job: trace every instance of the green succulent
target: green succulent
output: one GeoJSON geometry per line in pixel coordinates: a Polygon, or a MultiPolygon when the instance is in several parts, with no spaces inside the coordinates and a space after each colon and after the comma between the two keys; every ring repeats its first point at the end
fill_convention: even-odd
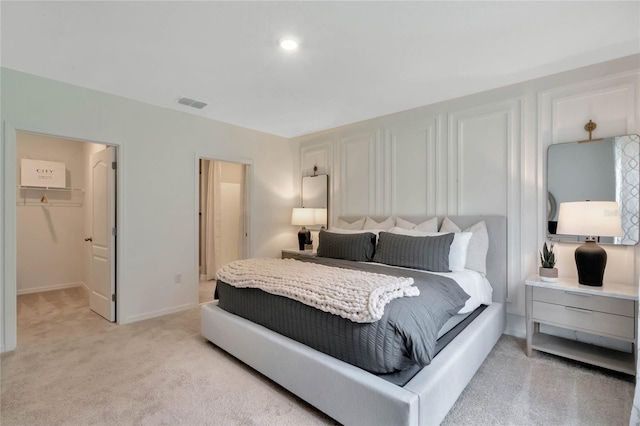
{"type": "Polygon", "coordinates": [[[553,252],[554,244],[550,243],[548,246],[546,241],[543,246],[542,251],[540,251],[540,256],[541,264],[543,268],[554,268],[556,263],[555,253],[553,252]]]}

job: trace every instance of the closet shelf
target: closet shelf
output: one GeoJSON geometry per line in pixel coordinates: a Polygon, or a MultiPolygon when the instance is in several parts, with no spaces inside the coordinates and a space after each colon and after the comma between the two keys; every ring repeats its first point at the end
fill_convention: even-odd
{"type": "Polygon", "coordinates": [[[17,188],[21,190],[25,190],[46,191],[53,191],[74,192],[83,192],[85,191],[81,188],[69,188],[49,187],[27,186],[22,185],[18,185],[17,188]]]}
{"type": "Polygon", "coordinates": [[[80,188],[62,188],[29,186],[19,185],[17,187],[21,193],[17,201],[17,206],[41,206],[56,207],[60,206],[65,207],[83,207],[84,190],[80,188]]]}

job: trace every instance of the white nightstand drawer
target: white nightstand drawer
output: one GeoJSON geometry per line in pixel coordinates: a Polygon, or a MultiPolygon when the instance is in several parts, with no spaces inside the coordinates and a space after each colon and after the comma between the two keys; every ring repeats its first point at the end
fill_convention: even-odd
{"type": "Polygon", "coordinates": [[[536,287],[533,290],[533,300],[538,301],[584,309],[613,314],[620,316],[635,317],[635,303],[633,300],[614,298],[575,292],[570,290],[558,290],[546,288],[536,287]]]}
{"type": "Polygon", "coordinates": [[[532,313],[533,320],[574,329],[578,329],[596,334],[613,336],[626,339],[634,339],[635,335],[635,326],[633,317],[624,316],[605,313],[594,310],[537,301],[533,300],[532,313]]]}

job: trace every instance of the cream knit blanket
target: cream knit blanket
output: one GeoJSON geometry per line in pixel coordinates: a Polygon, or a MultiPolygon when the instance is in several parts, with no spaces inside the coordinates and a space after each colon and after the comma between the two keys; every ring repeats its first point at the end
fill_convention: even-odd
{"type": "Polygon", "coordinates": [[[219,268],[217,278],[232,286],[240,288],[258,288],[269,293],[287,297],[313,307],[342,317],[358,323],[368,323],[378,321],[384,313],[385,305],[392,300],[404,296],[419,296],[419,289],[413,286],[413,279],[347,269],[297,261],[292,259],[257,258],[236,261],[219,268]]]}

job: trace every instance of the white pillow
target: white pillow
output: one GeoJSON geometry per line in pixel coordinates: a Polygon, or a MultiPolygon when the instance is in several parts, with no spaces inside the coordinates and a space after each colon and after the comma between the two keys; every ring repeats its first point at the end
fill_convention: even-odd
{"type": "MultiPolygon", "coordinates": [[[[488,250],[489,242],[488,232],[484,221],[480,221],[464,230],[466,232],[470,232],[473,234],[468,246],[466,268],[485,274],[486,274],[486,259],[488,250]]],[[[460,232],[460,228],[448,218],[445,218],[440,229],[441,232],[460,232]]]]}
{"type": "Polygon", "coordinates": [[[390,217],[383,221],[379,223],[375,222],[374,220],[367,216],[364,224],[363,229],[367,230],[370,229],[376,229],[389,230],[395,226],[395,220],[391,217],[390,217]]]}
{"type": "Polygon", "coordinates": [[[437,217],[434,217],[420,224],[416,225],[415,230],[423,231],[428,232],[437,232],[437,221],[438,223],[437,217]]]}
{"type": "MultiPolygon", "coordinates": [[[[472,237],[472,232],[460,232],[458,233],[454,233],[454,239],[450,247],[449,256],[449,269],[454,272],[464,270],[467,259],[467,253],[469,244],[472,237]]],[[[389,232],[396,234],[414,236],[437,236],[447,234],[451,232],[428,232],[416,230],[414,229],[410,230],[394,227],[389,232]]]]}
{"type": "Polygon", "coordinates": [[[399,228],[406,229],[414,229],[422,231],[431,232],[437,232],[437,217],[432,218],[418,225],[398,217],[396,217],[396,221],[395,226],[399,228]]]}
{"type": "Polygon", "coordinates": [[[396,217],[395,222],[395,227],[396,227],[409,230],[415,228],[416,224],[413,223],[405,220],[399,217],[396,217]]]}
{"type": "Polygon", "coordinates": [[[352,223],[349,223],[341,219],[338,219],[337,222],[336,228],[347,229],[351,229],[362,230],[365,222],[365,218],[363,217],[352,223]]]}

